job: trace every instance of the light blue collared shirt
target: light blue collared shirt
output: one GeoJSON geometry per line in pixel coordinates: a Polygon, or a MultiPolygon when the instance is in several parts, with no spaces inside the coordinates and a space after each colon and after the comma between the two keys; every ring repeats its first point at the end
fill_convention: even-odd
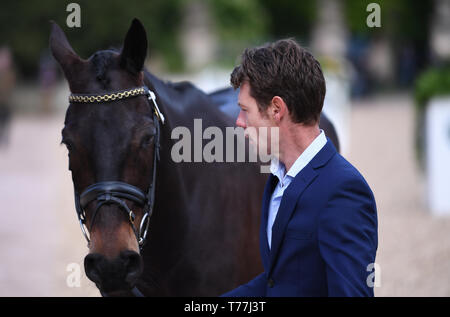
{"type": "Polygon", "coordinates": [[[271,197],[269,208],[267,230],[267,236],[270,249],[271,248],[272,232],[272,227],[275,221],[281,201],[283,194],[285,190],[296,176],[316,155],[325,145],[327,143],[327,139],[323,130],[320,130],[320,134],[313,141],[297,159],[286,174],[285,165],[276,158],[272,158],[271,162],[270,171],[273,175],[277,177],[279,181],[271,197]]]}

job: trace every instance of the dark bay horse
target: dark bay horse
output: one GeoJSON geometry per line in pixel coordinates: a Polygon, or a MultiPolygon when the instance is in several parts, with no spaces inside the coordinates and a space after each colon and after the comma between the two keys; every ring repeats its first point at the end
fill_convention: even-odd
{"type": "Polygon", "coordinates": [[[50,47],[55,58],[59,63],[69,84],[72,96],[99,95],[129,90],[145,86],[155,94],[159,110],[165,119],[163,124],[146,92],[131,98],[118,99],[113,102],[102,99],[94,103],[71,101],[67,111],[61,137],[69,152],[69,163],[76,195],[77,211],[82,209],[86,230],[89,234],[89,253],[85,259],[85,273],[97,286],[103,295],[116,296],[138,295],[153,296],[216,296],[248,281],[262,271],[259,252],[259,223],[262,193],[268,174],[262,174],[258,163],[240,162],[174,162],[170,152],[176,140],[171,137],[172,130],[181,126],[195,134],[194,119],[202,118],[202,128],[217,127],[222,131],[234,125],[234,119],[220,110],[225,92],[208,95],[187,82],[173,84],[164,82],[142,69],[148,48],[146,34],[141,23],[135,19],[128,31],[121,51],[106,50],[97,52],[85,61],[74,52],[62,30],[53,22],[50,40],[50,47]],[[151,191],[155,187],[152,212],[146,244],[141,250],[139,227],[147,211],[137,196],[151,191]],[[105,194],[107,185],[129,195],[105,194]],[[83,194],[80,207],[79,195],[87,192],[94,198],[83,201],[83,194]]]}

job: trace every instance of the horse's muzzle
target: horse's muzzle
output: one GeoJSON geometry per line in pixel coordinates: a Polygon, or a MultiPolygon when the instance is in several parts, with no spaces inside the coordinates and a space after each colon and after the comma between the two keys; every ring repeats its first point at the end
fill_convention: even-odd
{"type": "Polygon", "coordinates": [[[143,262],[141,257],[136,251],[127,251],[120,252],[120,255],[114,259],[111,260],[98,253],[88,254],[85,258],[84,262],[86,275],[90,280],[94,282],[102,293],[113,293],[123,291],[128,291],[134,287],[142,272],[143,268],[143,262]]]}

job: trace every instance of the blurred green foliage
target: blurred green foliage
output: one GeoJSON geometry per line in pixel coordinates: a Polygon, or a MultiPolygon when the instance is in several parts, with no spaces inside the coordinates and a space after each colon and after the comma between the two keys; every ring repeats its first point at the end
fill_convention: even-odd
{"type": "Polygon", "coordinates": [[[150,55],[156,51],[162,53],[169,68],[180,68],[182,60],[177,37],[182,11],[182,0],[157,0],[145,1],[131,0],[123,1],[117,0],[103,1],[85,0],[71,1],[51,0],[33,1],[18,0],[14,1],[2,1],[0,13],[0,45],[8,44],[12,49],[20,72],[28,76],[33,74],[38,66],[39,56],[48,46],[48,41],[50,26],[49,21],[54,20],[62,27],[76,52],[85,59],[97,50],[108,48],[112,46],[120,48],[127,30],[134,16],[139,18],[146,27],[148,38],[150,55]],[[81,28],[67,28],[66,19],[70,12],[66,12],[66,6],[72,2],[77,2],[81,7],[81,28]]]}
{"type": "Polygon", "coordinates": [[[414,96],[416,108],[416,120],[415,141],[416,155],[419,165],[423,170],[424,167],[424,153],[423,153],[425,145],[425,113],[428,102],[435,97],[439,97],[450,96],[450,62],[446,62],[441,65],[429,68],[418,77],[415,83],[414,96]]]}
{"type": "Polygon", "coordinates": [[[246,47],[259,45],[271,40],[288,37],[294,37],[301,40],[307,40],[316,17],[316,1],[280,0],[210,0],[208,2],[215,21],[217,33],[220,42],[219,47],[218,62],[229,66],[233,66],[241,53],[246,47]]]}
{"type": "MultiPolygon", "coordinates": [[[[47,0],[35,1],[18,0],[14,1],[3,1],[0,5],[0,45],[8,45],[12,48],[16,63],[21,74],[32,77],[38,68],[39,58],[43,51],[48,47],[49,21],[54,20],[64,29],[73,47],[85,59],[97,50],[113,46],[119,48],[132,19],[136,17],[142,21],[147,30],[149,43],[149,56],[156,55],[161,56],[168,70],[183,70],[183,58],[179,38],[186,5],[193,1],[204,1],[209,7],[214,25],[214,31],[218,37],[218,54],[217,59],[218,63],[234,64],[245,47],[262,44],[263,42],[284,37],[294,37],[301,42],[308,42],[313,27],[316,22],[320,2],[316,0],[301,1],[297,0],[132,0],[125,1],[115,0],[104,1],[94,0],[63,1],[59,0],[47,0]],[[71,1],[81,5],[81,28],[67,28],[66,23],[67,13],[66,8],[71,1]]],[[[370,37],[383,33],[394,39],[410,39],[426,41],[428,31],[426,18],[430,10],[432,0],[417,1],[399,0],[342,0],[345,18],[352,34],[362,34],[370,37]],[[366,24],[367,15],[366,6],[372,2],[380,3],[382,13],[382,29],[369,29],[366,24]]]]}
{"type": "Polygon", "coordinates": [[[344,12],[348,27],[353,34],[371,36],[383,33],[393,39],[410,40],[426,40],[428,33],[427,25],[433,6],[433,0],[412,1],[408,0],[344,0],[344,12]],[[366,23],[367,17],[373,11],[367,12],[367,6],[371,3],[376,3],[380,5],[381,17],[381,28],[368,28],[366,23]]]}
{"type": "Polygon", "coordinates": [[[305,41],[309,40],[309,36],[317,17],[318,6],[317,1],[280,0],[260,0],[259,2],[266,12],[268,17],[269,35],[272,38],[277,38],[294,37],[305,41]]]}
{"type": "Polygon", "coordinates": [[[414,94],[415,98],[415,102],[417,107],[419,111],[423,111],[425,109],[426,105],[431,98],[441,96],[450,96],[450,63],[447,63],[438,67],[433,67],[427,70],[418,77],[416,81],[414,94]]]}
{"type": "Polygon", "coordinates": [[[246,46],[259,44],[265,37],[268,31],[268,25],[267,23],[268,17],[267,13],[257,0],[209,0],[208,3],[211,14],[215,24],[215,30],[218,37],[218,54],[217,59],[218,63],[228,66],[234,66],[237,57],[243,50],[246,46]]]}

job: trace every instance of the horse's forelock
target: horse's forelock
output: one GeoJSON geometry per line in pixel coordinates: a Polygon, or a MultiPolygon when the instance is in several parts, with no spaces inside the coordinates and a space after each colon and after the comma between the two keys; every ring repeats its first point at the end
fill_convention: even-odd
{"type": "Polygon", "coordinates": [[[111,49],[109,50],[99,51],[92,55],[89,59],[91,65],[94,72],[95,77],[100,83],[105,90],[109,84],[109,80],[107,75],[108,71],[113,63],[114,57],[118,55],[118,51],[111,49]]]}

